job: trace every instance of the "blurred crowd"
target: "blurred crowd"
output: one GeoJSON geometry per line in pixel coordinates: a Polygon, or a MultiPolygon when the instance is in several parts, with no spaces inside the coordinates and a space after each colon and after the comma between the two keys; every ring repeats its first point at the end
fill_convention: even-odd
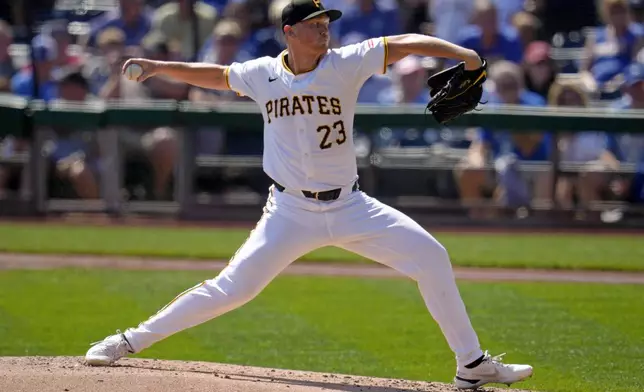
{"type": "MultiPolygon", "coordinates": [[[[120,74],[120,66],[128,57],[141,56],[162,60],[202,61],[224,64],[265,56],[278,56],[285,47],[279,28],[281,9],[289,0],[38,0],[26,12],[17,1],[0,6],[0,92],[46,100],[61,99],[73,101],[171,99],[213,104],[243,100],[235,94],[195,88],[157,76],[141,84],[129,81],[120,74]],[[38,26],[37,36],[26,40],[26,25],[38,26]]],[[[345,16],[332,25],[332,46],[356,43],[370,37],[408,33],[430,34],[478,51],[491,65],[485,94],[489,105],[508,104],[531,106],[610,107],[616,109],[644,109],[644,0],[323,0],[325,7],[343,10],[345,16]]],[[[530,206],[536,200],[553,200],[561,206],[584,209],[599,200],[612,199],[639,202],[644,201],[644,141],[634,135],[607,134],[601,130],[563,134],[558,146],[553,147],[551,129],[517,134],[498,129],[392,129],[384,126],[378,133],[356,132],[356,150],[363,156],[376,149],[430,148],[461,152],[452,174],[460,197],[476,216],[478,203],[486,198],[511,207],[530,206]],[[524,162],[548,162],[556,149],[562,161],[578,164],[578,169],[563,174],[552,188],[552,171],[542,171],[528,176],[519,169],[524,162]],[[619,173],[624,164],[636,165],[635,176],[619,173]]],[[[119,142],[129,163],[148,167],[155,174],[148,179],[148,199],[169,199],[177,148],[176,128],[144,129],[132,127],[119,129],[119,142]]],[[[78,130],[52,129],[49,153],[54,175],[69,182],[75,197],[93,199],[102,197],[97,179],[101,163],[96,143],[78,130]]],[[[409,56],[391,67],[386,75],[375,75],[366,82],[359,96],[359,103],[373,105],[426,104],[428,95],[424,80],[430,75],[454,63],[445,60],[409,56]]],[[[263,137],[258,133],[205,128],[197,131],[199,155],[260,155],[263,137]]],[[[21,176],[6,167],[0,170],[0,191],[19,186],[21,176]]],[[[8,155],[25,149],[24,142],[7,139],[1,151],[8,155]]]]}

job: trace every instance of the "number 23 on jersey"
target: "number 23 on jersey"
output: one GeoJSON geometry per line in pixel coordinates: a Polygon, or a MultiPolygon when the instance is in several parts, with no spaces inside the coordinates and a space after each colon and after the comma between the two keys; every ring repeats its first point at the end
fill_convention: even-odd
{"type": "MultiPolygon", "coordinates": [[[[312,122],[330,115],[341,115],[342,111],[340,100],[335,97],[331,97],[307,95],[296,96],[290,97],[286,97],[269,101],[265,105],[267,115],[267,119],[269,124],[275,119],[294,116],[312,116],[312,122]]],[[[341,145],[345,143],[347,139],[344,121],[338,120],[332,123],[321,125],[317,127],[317,132],[320,137],[319,147],[323,150],[331,148],[335,145],[341,145]]]]}
{"type": "Polygon", "coordinates": [[[322,125],[317,128],[317,132],[323,135],[321,141],[319,145],[322,150],[328,149],[334,146],[334,141],[337,145],[341,145],[347,140],[346,133],[344,123],[342,120],[338,120],[330,126],[328,125],[322,125]]]}

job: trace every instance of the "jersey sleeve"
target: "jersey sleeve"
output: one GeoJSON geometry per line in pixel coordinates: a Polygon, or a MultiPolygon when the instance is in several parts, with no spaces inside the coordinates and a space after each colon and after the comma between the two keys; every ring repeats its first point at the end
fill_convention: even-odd
{"type": "Polygon", "coordinates": [[[239,63],[235,62],[226,68],[224,72],[226,83],[229,89],[241,96],[246,96],[256,101],[256,93],[258,90],[256,83],[256,81],[260,80],[259,75],[262,70],[261,64],[256,60],[239,63]]]}
{"type": "Polygon", "coordinates": [[[381,37],[379,38],[373,38],[354,44],[345,46],[340,49],[340,56],[341,60],[338,65],[339,70],[341,74],[350,74],[362,83],[375,74],[384,74],[387,72],[388,52],[387,37],[381,37]]]}

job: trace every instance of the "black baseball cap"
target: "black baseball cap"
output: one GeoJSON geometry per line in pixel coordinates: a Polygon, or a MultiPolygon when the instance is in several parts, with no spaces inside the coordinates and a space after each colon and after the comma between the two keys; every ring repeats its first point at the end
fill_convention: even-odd
{"type": "Polygon", "coordinates": [[[284,8],[282,11],[282,28],[287,25],[293,25],[299,22],[311,19],[324,14],[328,15],[331,22],[332,22],[338,19],[342,16],[342,11],[331,9],[325,9],[321,1],[322,0],[291,0],[284,8]]]}

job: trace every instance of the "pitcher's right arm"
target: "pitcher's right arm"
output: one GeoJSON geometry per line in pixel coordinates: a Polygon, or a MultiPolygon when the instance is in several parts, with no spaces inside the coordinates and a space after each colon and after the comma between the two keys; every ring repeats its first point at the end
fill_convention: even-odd
{"type": "Polygon", "coordinates": [[[231,90],[227,78],[228,67],[216,64],[160,61],[138,58],[133,58],[128,60],[123,64],[122,72],[125,73],[127,67],[131,64],[138,64],[143,68],[143,72],[136,81],[142,82],[151,77],[158,75],[163,75],[178,81],[202,88],[220,90],[231,90]]]}

